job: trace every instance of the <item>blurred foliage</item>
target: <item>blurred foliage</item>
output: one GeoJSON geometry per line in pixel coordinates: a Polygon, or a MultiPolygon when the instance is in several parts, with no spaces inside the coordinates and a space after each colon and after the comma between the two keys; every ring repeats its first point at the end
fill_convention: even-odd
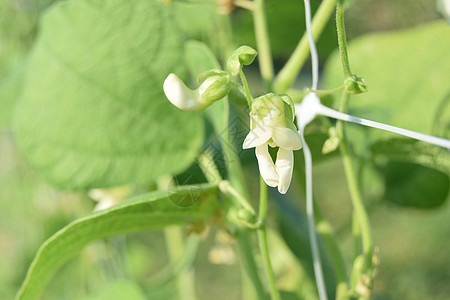
{"type": "MultiPolygon", "coordinates": [[[[448,104],[450,89],[447,78],[450,71],[450,34],[447,29],[448,25],[443,21],[437,21],[412,29],[393,32],[372,34],[353,40],[348,47],[353,72],[365,78],[370,92],[350,98],[349,110],[352,115],[428,134],[439,134],[449,137],[450,119],[443,117],[449,115],[450,108],[448,104]]],[[[375,158],[369,147],[378,142],[377,146],[373,148],[376,158],[372,166],[368,163],[365,167],[375,167],[385,179],[385,199],[401,205],[421,207],[433,207],[443,203],[448,198],[450,174],[450,157],[447,151],[435,146],[424,145],[420,142],[411,147],[411,142],[397,142],[387,141],[383,148],[381,142],[391,139],[394,135],[385,131],[348,125],[348,134],[357,154],[364,160],[371,160],[375,158]],[[435,171],[429,168],[439,169],[435,171]]],[[[328,89],[338,86],[342,80],[339,55],[336,51],[327,62],[324,75],[324,84],[328,89]]],[[[374,178],[369,176],[365,180],[370,185],[374,178]]]]}

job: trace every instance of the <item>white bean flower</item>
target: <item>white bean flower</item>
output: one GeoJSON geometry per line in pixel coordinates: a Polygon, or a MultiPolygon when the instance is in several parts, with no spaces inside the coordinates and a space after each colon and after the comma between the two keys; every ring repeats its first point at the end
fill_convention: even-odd
{"type": "Polygon", "coordinates": [[[180,109],[188,111],[198,111],[202,110],[214,102],[226,96],[229,92],[228,75],[224,75],[223,72],[213,70],[206,73],[205,77],[207,77],[195,91],[187,87],[181,79],[176,75],[172,73],[165,79],[163,87],[165,95],[172,104],[180,109]]]}
{"type": "Polygon", "coordinates": [[[294,106],[291,99],[286,95],[278,95],[270,93],[253,100],[250,114],[251,122],[251,130],[245,139],[243,145],[244,149],[252,148],[254,147],[261,175],[266,184],[272,187],[277,187],[280,193],[285,194],[289,188],[292,176],[294,161],[293,150],[299,150],[302,146],[301,137],[294,124],[294,106]],[[275,164],[268,151],[268,146],[273,147],[279,147],[275,164]]]}

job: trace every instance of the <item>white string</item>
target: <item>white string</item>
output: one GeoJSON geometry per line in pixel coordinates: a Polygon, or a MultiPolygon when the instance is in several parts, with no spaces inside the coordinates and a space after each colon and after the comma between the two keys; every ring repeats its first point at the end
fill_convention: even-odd
{"type": "Polygon", "coordinates": [[[303,132],[301,136],[303,144],[303,148],[305,164],[306,180],[306,204],[308,227],[308,233],[310,241],[313,260],[313,265],[319,296],[321,300],[328,300],[327,295],[323,273],[317,237],[315,229],[314,213],[313,202],[313,191],[312,168],[312,159],[311,152],[304,138],[303,132]]]}
{"type": "Polygon", "coordinates": [[[432,136],[401,128],[373,121],[352,116],[329,108],[319,103],[320,107],[318,113],[326,116],[341,120],[355,123],[370,127],[376,128],[395,133],[433,144],[439,146],[450,149],[450,140],[443,138],[432,136]]]}
{"type": "MultiPolygon", "coordinates": [[[[311,247],[315,277],[320,300],[328,300],[325,284],[317,238],[315,226],[314,214],[313,191],[312,168],[312,158],[310,150],[304,138],[303,131],[304,133],[304,126],[301,126],[301,136],[303,144],[304,157],[305,161],[306,183],[306,205],[308,225],[308,231],[311,247]]],[[[312,65],[312,89],[317,91],[319,70],[318,69],[318,56],[311,30],[311,17],[310,0],[304,0],[306,28],[309,40],[312,65]]]]}

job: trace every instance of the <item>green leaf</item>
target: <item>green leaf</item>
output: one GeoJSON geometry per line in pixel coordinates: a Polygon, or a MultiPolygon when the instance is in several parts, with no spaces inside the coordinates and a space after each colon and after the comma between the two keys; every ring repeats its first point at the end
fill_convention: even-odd
{"type": "Polygon", "coordinates": [[[16,104],[22,90],[25,68],[25,59],[26,58],[22,57],[10,63],[0,69],[0,107],[1,105],[0,114],[0,128],[9,128],[12,122],[12,117],[15,104],[16,104]]]}
{"type": "Polygon", "coordinates": [[[402,206],[410,206],[420,208],[431,208],[436,207],[444,203],[447,198],[449,192],[450,170],[450,156],[446,149],[415,140],[395,139],[377,142],[371,148],[376,163],[379,167],[385,178],[385,192],[383,197],[390,202],[402,206]]]}
{"type": "Polygon", "coordinates": [[[410,163],[391,161],[384,167],[385,181],[385,187],[384,199],[391,203],[402,206],[421,208],[434,208],[443,204],[447,197],[450,188],[449,175],[437,170],[419,165],[410,163]]]}
{"type": "Polygon", "coordinates": [[[189,72],[194,78],[203,73],[210,70],[215,69],[221,69],[220,63],[212,52],[207,45],[199,41],[191,40],[185,43],[185,47],[184,58],[189,72]]]}
{"type": "Polygon", "coordinates": [[[171,15],[160,1],[153,0],[121,1],[82,0],[58,2],[42,19],[39,38],[31,54],[25,89],[14,120],[17,139],[28,161],[51,182],[63,188],[78,189],[114,186],[130,183],[146,183],[166,174],[176,174],[186,169],[192,162],[203,142],[204,127],[201,115],[181,111],[172,106],[162,92],[163,81],[169,73],[183,74],[182,39],[171,15]]]}
{"type": "Polygon", "coordinates": [[[139,300],[143,300],[147,299],[143,292],[137,284],[131,281],[125,280],[119,280],[110,282],[97,293],[91,296],[86,297],[81,300],[119,300],[128,299],[139,300]]]}
{"type": "Polygon", "coordinates": [[[422,165],[426,167],[434,168],[445,173],[450,173],[450,155],[448,155],[448,150],[446,149],[423,142],[414,140],[398,139],[389,139],[391,140],[377,142],[371,146],[371,150],[376,161],[377,160],[384,160],[386,159],[404,162],[409,162],[422,165]]]}
{"type": "MultiPolygon", "coordinates": [[[[450,71],[450,32],[446,23],[442,21],[438,21],[415,28],[401,31],[374,34],[355,39],[349,43],[348,52],[353,73],[364,78],[368,86],[368,92],[351,98],[349,105],[349,112],[356,116],[428,134],[432,134],[437,115],[442,113],[442,109],[450,110],[450,105],[442,105],[442,100],[449,97],[450,89],[448,78],[450,71]]],[[[335,52],[327,62],[324,75],[324,88],[334,88],[341,85],[344,80],[338,52],[335,52]]],[[[349,133],[349,139],[359,143],[370,144],[381,139],[392,138],[395,134],[373,129],[362,128],[362,126],[353,125],[348,127],[353,131],[359,130],[365,132],[356,140],[349,133]]]]}
{"type": "Polygon", "coordinates": [[[161,228],[171,225],[190,225],[203,223],[212,216],[218,207],[217,194],[217,185],[205,184],[194,186],[184,186],[166,191],[159,191],[143,195],[115,206],[107,210],[94,213],[89,216],[74,221],[56,233],[43,244],[36,255],[29,269],[26,277],[16,299],[36,299],[50,278],[61,265],[76,254],[88,243],[92,241],[116,235],[161,228]],[[185,199],[190,199],[192,205],[188,207],[181,207],[176,203],[185,203],[185,199]]]}

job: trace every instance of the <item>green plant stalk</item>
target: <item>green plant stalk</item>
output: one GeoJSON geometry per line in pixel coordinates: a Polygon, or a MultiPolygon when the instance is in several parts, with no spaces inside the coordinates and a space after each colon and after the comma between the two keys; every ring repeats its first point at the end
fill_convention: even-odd
{"type": "Polygon", "coordinates": [[[336,284],[336,291],[335,300],[344,300],[348,299],[348,286],[347,282],[348,278],[344,259],[332,229],[328,221],[324,217],[321,212],[316,206],[314,211],[316,222],[316,228],[317,232],[321,237],[324,243],[328,253],[335,272],[336,284]]]}
{"type": "Polygon", "coordinates": [[[267,26],[267,22],[264,7],[264,0],[255,0],[256,7],[253,13],[254,17],[254,21],[255,35],[259,59],[258,59],[262,77],[265,83],[268,90],[271,90],[272,82],[274,77],[273,62],[272,58],[268,31],[267,26]]]}
{"type": "MultiPolygon", "coordinates": [[[[227,165],[230,183],[237,191],[247,199],[249,199],[247,190],[245,186],[245,179],[238,154],[232,147],[232,144],[229,140],[229,133],[228,129],[229,123],[229,102],[228,98],[224,98],[224,114],[223,127],[224,133],[220,140],[223,152],[226,159],[224,160],[229,163],[227,165]]],[[[221,133],[219,131],[217,134],[221,133]]]]}
{"type": "Polygon", "coordinates": [[[232,195],[239,203],[243,208],[247,210],[251,213],[255,215],[256,215],[254,208],[251,205],[247,200],[247,199],[240,194],[239,193],[228,181],[222,181],[219,185],[219,189],[224,193],[232,195]]]}
{"type": "Polygon", "coordinates": [[[249,106],[250,111],[252,107],[252,97],[249,89],[248,82],[244,73],[242,69],[240,69],[239,72],[241,79],[243,83],[245,95],[249,106]]]}
{"type": "MultiPolygon", "coordinates": [[[[184,241],[182,228],[177,226],[172,226],[164,228],[164,233],[166,241],[168,255],[171,263],[176,263],[180,258],[183,254],[184,250],[184,241]]],[[[182,300],[196,300],[195,292],[195,288],[194,277],[189,274],[189,270],[185,270],[184,272],[180,272],[177,276],[178,291],[179,299],[182,300]]]]}
{"type": "Polygon", "coordinates": [[[356,257],[363,251],[361,246],[362,244],[361,232],[359,223],[358,218],[356,214],[353,214],[352,219],[352,234],[354,242],[354,257],[356,257]]]}
{"type": "Polygon", "coordinates": [[[337,4],[336,13],[336,25],[338,41],[341,63],[345,78],[348,78],[352,76],[348,57],[346,37],[344,19],[344,7],[342,1],[339,0],[337,4]]]}
{"type": "Polygon", "coordinates": [[[267,205],[267,186],[261,176],[260,178],[260,196],[259,219],[262,223],[261,227],[257,231],[257,233],[260,251],[263,261],[264,268],[266,275],[270,293],[272,300],[282,300],[276,286],[274,272],[272,268],[268,246],[267,237],[266,227],[267,205]]]}
{"type": "MultiPolygon", "coordinates": [[[[305,62],[309,54],[309,46],[308,37],[305,31],[302,37],[293,53],[288,61],[275,78],[274,85],[274,91],[277,93],[284,93],[290,88],[291,88],[297,76],[305,62]]],[[[332,13],[336,3],[336,0],[323,0],[312,21],[312,35],[316,41],[322,32],[332,13]]]]}
{"type": "MultiPolygon", "coordinates": [[[[365,260],[363,272],[371,271],[372,266],[373,245],[370,226],[367,213],[364,206],[358,184],[349,149],[344,132],[344,121],[338,121],[336,127],[339,139],[340,139],[340,150],[343,161],[345,173],[353,207],[354,208],[353,212],[359,224],[362,243],[362,249],[365,260]]],[[[346,113],[349,95],[344,90],[340,104],[339,111],[346,113]]],[[[359,236],[355,236],[355,241],[359,241],[359,236]]]]}
{"type": "Polygon", "coordinates": [[[242,280],[242,286],[241,299],[243,299],[256,300],[261,299],[257,294],[255,289],[253,288],[253,284],[250,278],[244,268],[241,268],[242,280]]]}
{"type": "Polygon", "coordinates": [[[251,281],[259,299],[267,299],[267,295],[265,289],[261,280],[258,273],[258,269],[257,265],[255,261],[255,255],[252,245],[249,232],[247,231],[242,231],[236,236],[238,247],[238,254],[250,280],[251,281]]]}

